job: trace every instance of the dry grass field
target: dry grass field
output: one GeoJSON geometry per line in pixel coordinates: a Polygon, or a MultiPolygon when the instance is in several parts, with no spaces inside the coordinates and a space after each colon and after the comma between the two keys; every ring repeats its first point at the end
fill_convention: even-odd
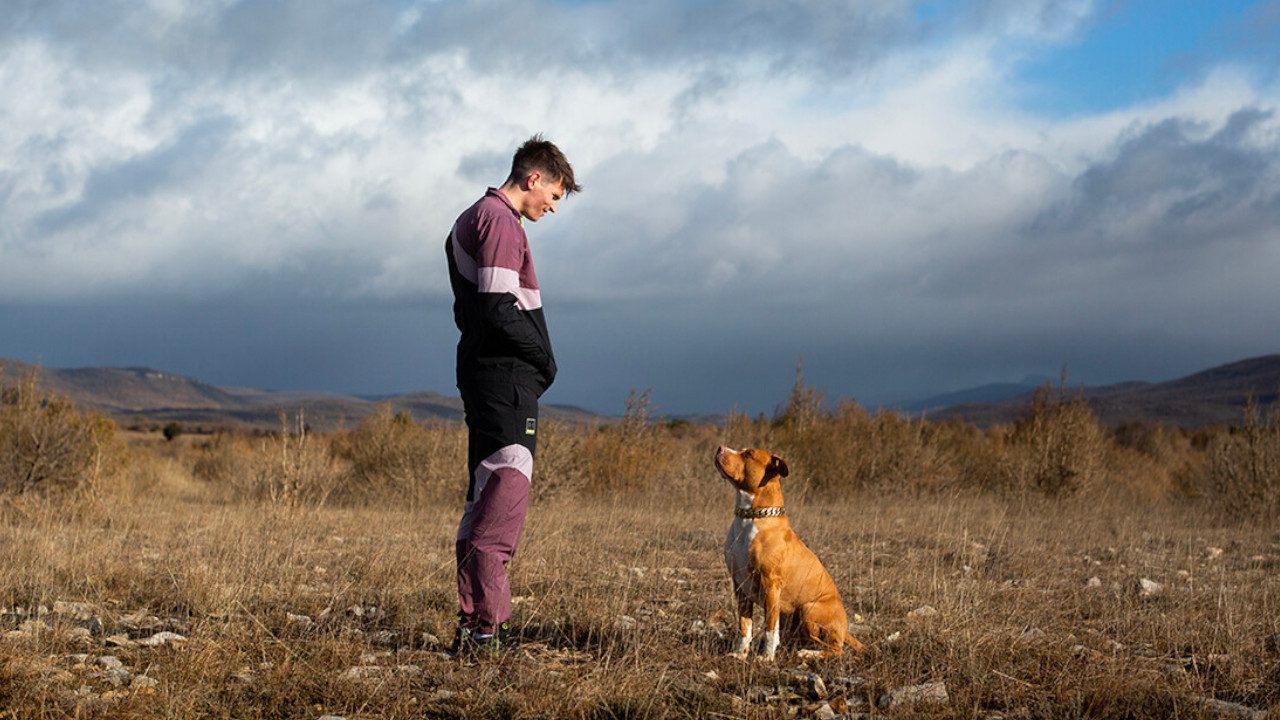
{"type": "Polygon", "coordinates": [[[846,405],[831,413],[801,385],[774,419],[733,417],[725,429],[653,421],[640,395],[624,420],[604,429],[548,425],[540,442],[534,498],[522,547],[511,568],[521,649],[498,658],[459,660],[443,655],[454,628],[453,541],[463,488],[464,432],[451,424],[423,426],[386,413],[334,436],[122,438],[94,418],[8,390],[0,415],[0,718],[559,718],[721,717],[1141,718],[1280,717],[1280,527],[1274,522],[1280,425],[1272,417],[1245,418],[1240,429],[1191,434],[1157,428],[1104,429],[1069,398],[1048,390],[1015,426],[988,430],[907,420],[846,405]],[[710,465],[711,452],[720,443],[764,446],[788,457],[793,474],[783,486],[794,527],[832,571],[866,654],[806,661],[785,645],[774,663],[729,658],[735,623],[721,547],[732,513],[732,492],[710,465]]]}

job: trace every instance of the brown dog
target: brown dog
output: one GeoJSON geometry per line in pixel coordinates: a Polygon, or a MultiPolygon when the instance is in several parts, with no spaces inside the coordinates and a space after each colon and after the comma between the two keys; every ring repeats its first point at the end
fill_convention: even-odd
{"type": "Polygon", "coordinates": [[[793,531],[785,514],[779,480],[789,474],[786,461],[764,450],[750,448],[739,451],[720,446],[713,461],[720,472],[738,490],[735,517],[726,539],[725,556],[732,581],[739,615],[740,639],[734,655],[746,658],[751,642],[753,610],[756,602],[764,606],[764,658],[774,660],[782,629],[820,646],[822,656],[839,655],[846,644],[858,652],[865,646],[848,634],[847,615],[834,581],[818,559],[793,531]]]}

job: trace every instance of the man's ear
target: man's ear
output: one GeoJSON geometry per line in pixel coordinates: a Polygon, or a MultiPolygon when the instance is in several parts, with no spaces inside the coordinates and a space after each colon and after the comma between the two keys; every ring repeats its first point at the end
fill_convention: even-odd
{"type": "Polygon", "coordinates": [[[541,177],[541,173],[538,171],[534,171],[526,177],[523,189],[527,191],[531,190],[536,187],[541,177]]]}
{"type": "Polygon", "coordinates": [[[789,476],[789,469],[785,460],[782,457],[774,455],[771,459],[768,466],[768,470],[772,473],[784,478],[789,476]]]}

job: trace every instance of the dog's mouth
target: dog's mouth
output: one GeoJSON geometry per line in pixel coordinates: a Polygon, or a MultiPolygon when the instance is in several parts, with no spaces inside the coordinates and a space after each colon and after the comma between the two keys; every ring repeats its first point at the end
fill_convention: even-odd
{"type": "Polygon", "coordinates": [[[722,460],[723,455],[727,452],[733,452],[721,446],[716,452],[713,457],[713,463],[718,471],[724,479],[731,481],[736,481],[737,479],[725,469],[722,460]]]}
{"type": "Polygon", "coordinates": [[[717,459],[715,463],[716,468],[723,478],[732,481],[736,479],[732,476],[722,467],[717,459]]]}

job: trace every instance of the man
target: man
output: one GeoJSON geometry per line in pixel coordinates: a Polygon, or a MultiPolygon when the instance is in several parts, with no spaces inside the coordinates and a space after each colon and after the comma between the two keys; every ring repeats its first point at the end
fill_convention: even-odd
{"type": "Polygon", "coordinates": [[[581,189],[565,156],[555,145],[536,134],[516,151],[509,176],[500,188],[492,188],[456,220],[445,246],[454,298],[454,317],[461,334],[457,350],[457,384],[463,400],[468,436],[469,487],[456,541],[459,623],[454,645],[455,652],[476,649],[498,652],[514,643],[508,623],[512,597],[505,567],[516,551],[525,519],[537,435],[538,399],[555,379],[556,366],[546,327],[540,295],[522,219],[534,222],[555,209],[562,198],[581,189]]]}

